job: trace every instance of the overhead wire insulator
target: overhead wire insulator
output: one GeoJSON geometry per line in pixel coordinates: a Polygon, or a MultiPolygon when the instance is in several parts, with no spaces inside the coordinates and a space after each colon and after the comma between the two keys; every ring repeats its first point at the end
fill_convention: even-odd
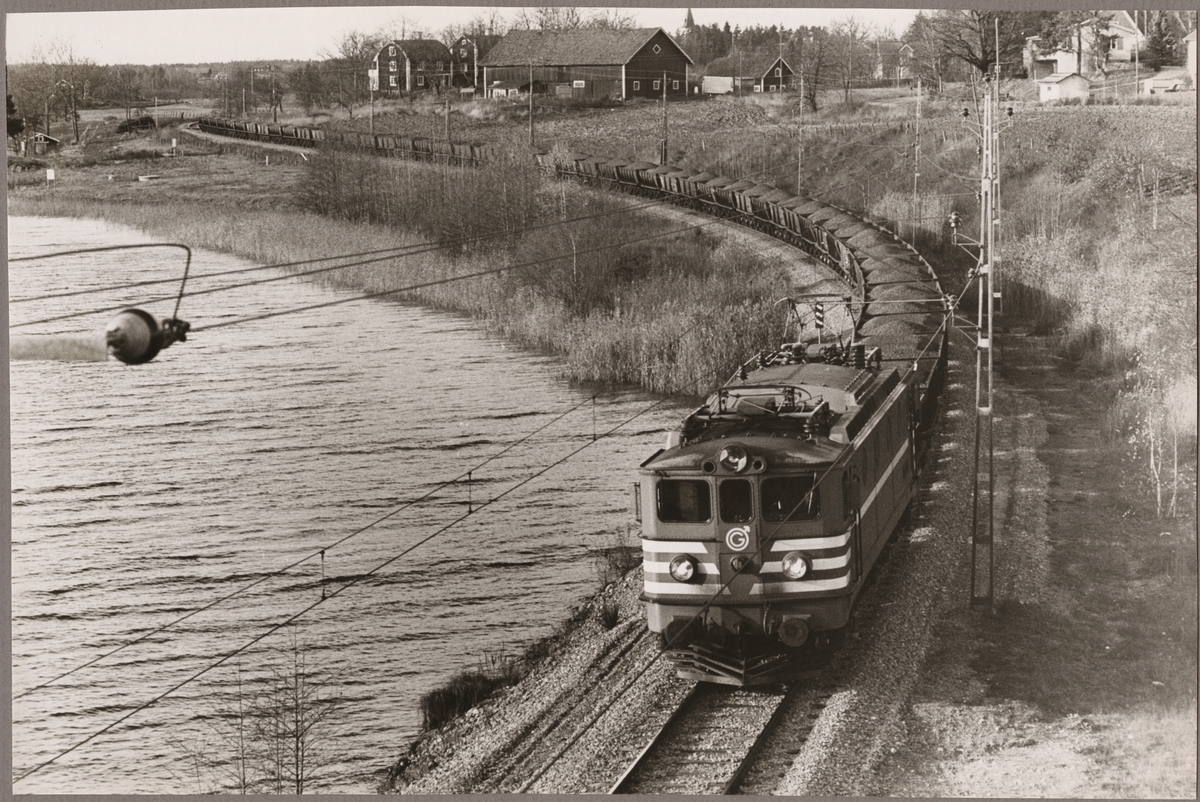
{"type": "Polygon", "coordinates": [[[177,318],[167,318],[159,321],[142,309],[130,308],[121,311],[109,322],[105,333],[107,350],[110,355],[127,364],[142,364],[153,360],[161,350],[176,342],[186,341],[186,336],[191,324],[177,318]]]}

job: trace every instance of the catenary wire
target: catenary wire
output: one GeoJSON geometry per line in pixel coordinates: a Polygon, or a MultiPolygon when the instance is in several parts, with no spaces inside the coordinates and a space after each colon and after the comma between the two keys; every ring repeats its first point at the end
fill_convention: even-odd
{"type": "Polygon", "coordinates": [[[618,424],[555,461],[531,474],[513,486],[482,502],[473,510],[460,516],[364,573],[357,576],[287,618],[272,625],[263,632],[171,687],[68,748],[58,753],[13,779],[15,784],[105,733],[183,687],[218,667],[280,629],[296,621],[317,607],[377,573],[429,541],[470,517],[480,510],[492,505],[561,464],[585,449],[667,402],[667,397],[653,403],[623,420],[618,424]]]}
{"type": "MultiPolygon", "coordinates": [[[[354,531],[318,549],[215,600],[139,636],[84,663],[17,694],[13,698],[20,698],[54,683],[126,648],[135,645],[153,635],[158,634],[198,614],[237,596],[269,579],[276,577],[297,566],[340,545],[387,520],[406,509],[428,499],[445,488],[453,485],[482,468],[589,403],[594,404],[595,399],[593,395],[566,410],[548,422],[513,442],[500,451],[449,480],[443,482],[423,495],[396,508],[354,531]]],[[[679,333],[671,342],[677,342],[700,326],[703,321],[697,321],[679,333]]]]}
{"type": "MultiPolygon", "coordinates": [[[[407,256],[482,240],[504,237],[536,230],[611,216],[658,205],[663,202],[657,199],[601,212],[526,226],[516,230],[502,229],[466,237],[431,241],[401,246],[296,261],[246,267],[197,275],[194,279],[204,279],[296,267],[339,259],[353,259],[378,255],[407,256]]],[[[12,300],[9,305],[14,304],[128,289],[175,282],[175,279],[153,279],[88,289],[26,297],[12,300]]],[[[10,259],[9,262],[26,261],[114,250],[145,247],[188,247],[172,243],[152,243],[101,247],[58,252],[10,259]]],[[[283,278],[309,275],[308,270],[289,274],[283,278]]],[[[327,269],[358,266],[361,262],[327,269]]],[[[249,286],[245,284],[229,285],[230,289],[249,286]]],[[[102,308],[96,312],[110,311],[102,308]]]]}

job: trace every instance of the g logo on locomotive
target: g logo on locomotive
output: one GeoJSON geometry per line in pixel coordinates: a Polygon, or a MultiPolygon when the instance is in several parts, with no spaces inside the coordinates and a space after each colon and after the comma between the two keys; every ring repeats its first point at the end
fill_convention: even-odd
{"type": "Polygon", "coordinates": [[[742,551],[749,545],[750,539],[750,529],[748,525],[743,527],[736,527],[729,530],[726,535],[726,544],[733,550],[738,551],[742,551]]]}

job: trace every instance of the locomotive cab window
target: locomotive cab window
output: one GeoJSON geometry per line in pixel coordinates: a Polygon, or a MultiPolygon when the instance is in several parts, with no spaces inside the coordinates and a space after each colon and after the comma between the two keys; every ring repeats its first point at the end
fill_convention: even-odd
{"type": "Polygon", "coordinates": [[[820,503],[819,488],[814,487],[814,475],[769,478],[763,481],[761,493],[764,520],[772,522],[812,520],[820,516],[820,503]]]}
{"type": "Polygon", "coordinates": [[[711,520],[711,499],[709,483],[704,480],[660,480],[657,486],[657,495],[658,517],[660,521],[670,523],[703,523],[711,520]]]}
{"type": "Polygon", "coordinates": [[[752,489],[750,481],[745,479],[728,479],[720,482],[719,493],[719,508],[721,521],[727,523],[742,523],[750,521],[753,515],[752,500],[752,489]]]}

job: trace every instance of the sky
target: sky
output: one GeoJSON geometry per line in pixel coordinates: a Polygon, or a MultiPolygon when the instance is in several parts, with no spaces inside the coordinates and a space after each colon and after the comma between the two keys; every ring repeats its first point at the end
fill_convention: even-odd
{"type": "MultiPolygon", "coordinates": [[[[18,0],[7,5],[33,10],[6,14],[6,64],[35,60],[37,52],[59,43],[71,47],[76,56],[100,64],[145,64],[198,63],[261,60],[316,60],[329,54],[342,33],[354,30],[370,33],[385,28],[423,29],[431,37],[446,27],[497,11],[502,18],[511,18],[517,6],[331,6],[305,7],[286,1],[273,8],[179,8],[188,3],[159,0],[159,6],[174,6],[165,10],[136,10],[39,13],[38,9],[50,7],[50,1],[18,0]]],[[[850,14],[881,29],[888,26],[901,35],[917,12],[911,10],[834,7],[802,8],[692,7],[696,24],[728,23],[740,27],[767,26],[827,25],[850,14]]],[[[640,27],[661,27],[672,33],[683,25],[686,7],[667,8],[627,7],[640,27]]],[[[54,9],[68,4],[54,0],[54,9]]]]}

